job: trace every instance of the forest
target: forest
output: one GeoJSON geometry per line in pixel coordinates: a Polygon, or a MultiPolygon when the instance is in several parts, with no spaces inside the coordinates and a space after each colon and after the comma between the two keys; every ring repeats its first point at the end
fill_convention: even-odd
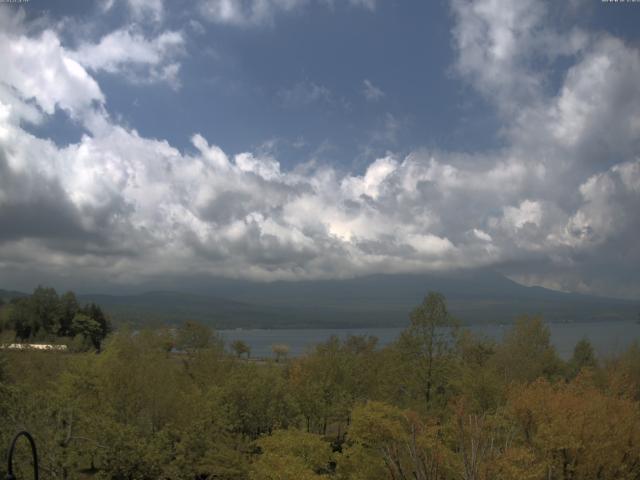
{"type": "Polygon", "coordinates": [[[90,303],[82,306],[72,291],[59,295],[54,288],[38,286],[31,295],[12,298],[7,301],[0,298],[0,339],[5,342],[13,340],[17,341],[57,343],[67,345],[74,351],[100,350],[103,341],[111,330],[111,322],[98,304],[90,303]]]}
{"type": "MultiPolygon", "coordinates": [[[[143,330],[115,329],[98,347],[66,353],[0,350],[0,445],[8,445],[12,435],[23,428],[31,432],[38,443],[42,479],[94,479],[373,480],[461,480],[640,479],[640,347],[637,343],[615,356],[598,359],[588,341],[579,341],[570,360],[561,360],[550,343],[549,331],[541,318],[521,317],[500,342],[472,336],[449,315],[443,295],[431,292],[411,313],[407,328],[393,344],[380,348],[375,337],[332,338],[297,358],[252,359],[240,343],[228,350],[214,330],[189,321],[181,327],[143,330]]],[[[28,448],[23,444],[18,453],[18,478],[30,478],[28,448]]]]}

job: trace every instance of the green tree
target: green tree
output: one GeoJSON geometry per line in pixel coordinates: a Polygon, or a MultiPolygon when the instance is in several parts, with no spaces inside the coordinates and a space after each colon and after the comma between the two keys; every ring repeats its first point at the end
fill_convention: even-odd
{"type": "Polygon", "coordinates": [[[513,328],[507,332],[503,341],[497,350],[494,359],[494,365],[506,383],[515,382],[530,382],[542,377],[551,379],[560,377],[563,369],[563,365],[550,341],[550,332],[548,328],[539,317],[524,316],[519,318],[513,328]]]}
{"type": "Polygon", "coordinates": [[[324,435],[330,422],[335,421],[341,423],[347,420],[350,408],[352,404],[349,388],[350,375],[349,360],[342,347],[339,339],[334,336],[324,343],[317,345],[315,349],[310,355],[293,361],[289,374],[289,382],[300,409],[305,418],[307,431],[316,431],[324,435]]]}
{"type": "Polygon", "coordinates": [[[39,325],[46,334],[57,334],[60,328],[61,315],[60,302],[58,295],[55,289],[38,286],[29,299],[34,312],[39,321],[39,325]]]}
{"type": "Polygon", "coordinates": [[[193,352],[202,349],[215,347],[219,347],[221,343],[221,339],[207,326],[197,322],[191,321],[186,321],[179,329],[177,334],[176,347],[187,352],[193,352]]]}
{"type": "Polygon", "coordinates": [[[97,367],[99,387],[106,402],[111,408],[111,413],[118,422],[135,427],[147,435],[157,432],[174,420],[177,413],[176,408],[182,401],[184,396],[194,391],[196,387],[185,373],[183,366],[167,355],[160,340],[154,331],[144,330],[135,333],[125,330],[121,330],[112,336],[103,353],[98,356],[97,367]]]}
{"type": "Polygon", "coordinates": [[[583,368],[596,368],[598,363],[591,343],[586,339],[581,339],[576,345],[571,358],[568,363],[569,374],[569,378],[575,378],[583,368]]]}
{"type": "Polygon", "coordinates": [[[234,431],[246,438],[253,439],[279,428],[286,428],[295,422],[298,412],[285,378],[283,368],[278,365],[245,363],[236,362],[223,387],[222,394],[227,407],[229,421],[234,431]]]}
{"type": "Polygon", "coordinates": [[[69,291],[62,295],[59,302],[60,323],[60,327],[57,333],[60,336],[73,336],[72,327],[72,323],[74,318],[79,311],[80,307],[74,292],[69,291]]]}
{"type": "Polygon", "coordinates": [[[463,330],[458,338],[457,347],[457,368],[450,381],[458,396],[464,398],[466,407],[475,414],[481,414],[495,411],[505,400],[507,387],[496,369],[492,365],[498,346],[495,342],[489,339],[476,336],[467,330],[463,330]]]}
{"type": "Polygon", "coordinates": [[[403,362],[412,366],[406,370],[412,374],[414,384],[423,398],[428,409],[430,407],[435,393],[441,396],[444,392],[447,382],[447,372],[451,365],[451,358],[457,333],[457,324],[448,311],[444,295],[431,291],[424,299],[421,305],[415,308],[410,315],[410,325],[401,335],[397,345],[403,362]]]}
{"type": "Polygon", "coordinates": [[[79,349],[85,351],[92,347],[99,346],[102,339],[102,329],[100,324],[94,319],[83,313],[76,313],[72,320],[69,332],[70,334],[79,339],[79,349]]]}
{"type": "Polygon", "coordinates": [[[15,299],[9,306],[7,314],[7,323],[10,328],[15,331],[15,336],[17,340],[22,341],[28,340],[36,336],[42,328],[37,314],[28,298],[15,299]]]}
{"type": "Polygon", "coordinates": [[[100,307],[100,306],[94,303],[90,303],[79,310],[79,312],[87,316],[97,323],[99,328],[91,338],[93,346],[97,351],[100,351],[103,341],[111,331],[111,325],[110,321],[100,307]]]}
{"type": "Polygon", "coordinates": [[[252,466],[250,473],[250,480],[297,480],[316,479],[322,475],[330,472],[330,462],[334,459],[330,444],[324,441],[320,436],[296,430],[277,430],[272,435],[263,437],[256,442],[262,452],[258,459],[252,466]]]}

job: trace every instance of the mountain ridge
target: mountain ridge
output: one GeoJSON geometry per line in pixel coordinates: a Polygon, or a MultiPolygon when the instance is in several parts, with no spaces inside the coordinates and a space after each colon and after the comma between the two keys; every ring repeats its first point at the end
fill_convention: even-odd
{"type": "Polygon", "coordinates": [[[550,322],[567,322],[609,320],[636,320],[640,311],[640,302],[574,293],[561,292],[536,286],[524,286],[496,272],[483,270],[441,274],[379,274],[340,280],[314,280],[294,282],[281,281],[266,283],[237,280],[215,279],[200,292],[156,289],[144,292],[118,295],[93,293],[78,295],[80,302],[97,302],[119,323],[138,325],[174,324],[186,320],[195,320],[220,328],[339,328],[399,326],[406,325],[411,309],[420,303],[427,291],[439,291],[445,295],[452,314],[466,324],[483,323],[510,323],[523,314],[540,315],[550,322]]]}

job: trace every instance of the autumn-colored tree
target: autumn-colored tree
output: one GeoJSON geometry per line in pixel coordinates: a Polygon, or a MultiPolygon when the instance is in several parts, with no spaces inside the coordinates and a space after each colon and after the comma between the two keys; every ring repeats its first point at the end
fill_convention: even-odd
{"type": "Polygon", "coordinates": [[[463,480],[501,480],[538,479],[543,471],[541,463],[536,459],[533,451],[525,446],[512,444],[517,429],[504,414],[502,409],[493,413],[479,413],[468,399],[461,397],[454,404],[448,426],[453,447],[456,453],[456,470],[463,480]]]}
{"type": "Polygon", "coordinates": [[[545,478],[564,480],[575,479],[626,479],[637,478],[640,474],[640,412],[636,403],[630,400],[611,396],[586,382],[574,382],[570,384],[563,382],[553,383],[540,379],[532,384],[512,391],[508,404],[513,420],[519,431],[521,444],[535,452],[537,460],[545,465],[545,478]]]}
{"type": "Polygon", "coordinates": [[[627,350],[618,356],[608,360],[606,367],[606,381],[611,391],[616,395],[638,401],[640,401],[640,344],[635,340],[627,350]]]}
{"type": "MultiPolygon", "coordinates": [[[[398,408],[381,402],[367,402],[366,404],[355,408],[353,412],[353,420],[348,433],[348,442],[343,454],[348,458],[353,455],[369,467],[377,465],[379,470],[371,472],[372,478],[384,478],[385,472],[388,478],[400,480],[436,480],[450,478],[455,464],[454,454],[443,441],[443,428],[436,422],[421,419],[416,413],[398,408]]],[[[346,461],[343,469],[358,469],[352,462],[346,461]]],[[[348,470],[343,473],[349,474],[348,470]]]]}

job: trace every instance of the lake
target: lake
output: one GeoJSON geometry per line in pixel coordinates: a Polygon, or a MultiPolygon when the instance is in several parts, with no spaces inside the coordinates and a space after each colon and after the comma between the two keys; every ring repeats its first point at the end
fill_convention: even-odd
{"type": "MultiPolygon", "coordinates": [[[[370,335],[378,337],[380,347],[389,344],[398,337],[403,328],[358,328],[354,329],[251,329],[219,330],[227,345],[237,339],[242,340],[250,346],[252,357],[269,357],[273,355],[271,348],[273,344],[287,344],[290,348],[290,355],[297,356],[303,354],[314,345],[325,341],[333,335],[343,338],[353,335],[370,335]]],[[[624,350],[635,340],[640,339],[640,324],[630,321],[609,321],[605,322],[548,323],[552,342],[561,357],[565,359],[570,357],[577,342],[584,338],[591,342],[598,355],[605,356],[624,350]]],[[[496,340],[501,340],[506,332],[510,329],[510,325],[495,325],[472,325],[463,327],[474,332],[496,340]]]]}

